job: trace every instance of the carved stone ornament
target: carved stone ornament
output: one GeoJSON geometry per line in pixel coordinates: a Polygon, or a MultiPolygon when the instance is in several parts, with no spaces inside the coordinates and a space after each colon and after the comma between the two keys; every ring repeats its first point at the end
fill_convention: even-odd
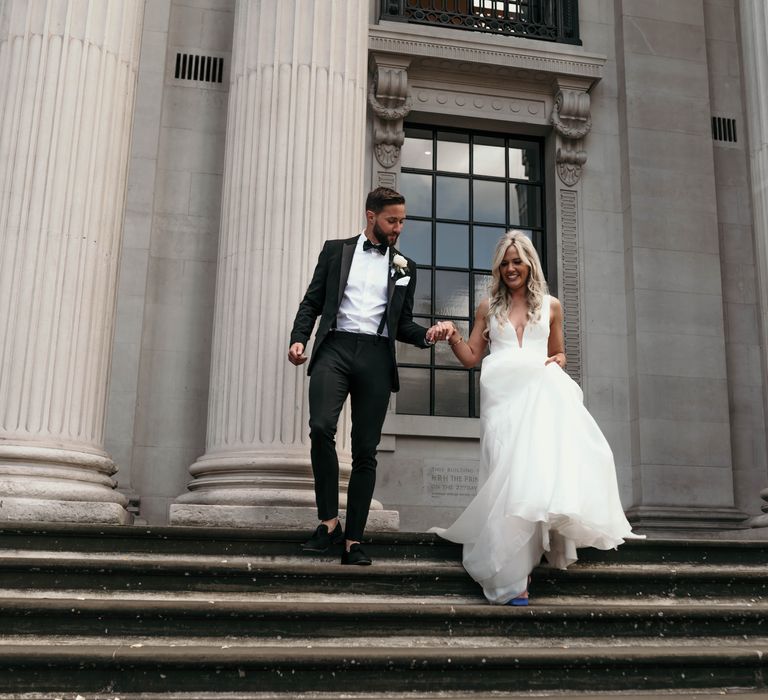
{"type": "Polygon", "coordinates": [[[562,182],[568,186],[574,186],[578,181],[587,158],[586,152],[582,147],[584,137],[589,133],[592,123],[590,112],[590,97],[586,92],[574,90],[563,89],[558,92],[550,119],[557,136],[556,160],[558,175],[562,182]]]}
{"type": "Polygon", "coordinates": [[[403,120],[412,109],[412,99],[408,92],[407,75],[407,61],[393,64],[376,63],[374,58],[374,71],[368,94],[368,101],[374,115],[374,152],[377,160],[384,168],[393,168],[399,163],[400,150],[404,140],[403,120]]]}

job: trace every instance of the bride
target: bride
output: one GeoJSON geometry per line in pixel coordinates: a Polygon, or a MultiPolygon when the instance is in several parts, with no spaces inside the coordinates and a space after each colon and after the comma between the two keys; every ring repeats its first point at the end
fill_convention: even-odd
{"type": "Polygon", "coordinates": [[[565,361],[561,302],[549,295],[538,255],[530,240],[520,231],[510,231],[501,239],[494,254],[490,297],[479,304],[470,338],[465,341],[455,328],[447,339],[454,354],[465,367],[476,366],[490,344],[490,354],[483,359],[481,378],[481,452],[478,493],[450,528],[430,530],[449,540],[463,544],[463,565],[481,586],[488,601],[498,604],[527,605],[530,574],[545,553],[550,565],[563,569],[576,560],[576,547],[614,548],[633,535],[620,503],[612,451],[597,425],[583,405],[581,388],[563,371],[565,361]]]}

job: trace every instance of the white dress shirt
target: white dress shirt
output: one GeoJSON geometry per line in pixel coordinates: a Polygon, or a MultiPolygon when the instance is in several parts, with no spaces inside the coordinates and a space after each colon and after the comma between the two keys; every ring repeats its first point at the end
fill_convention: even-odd
{"type": "MultiPolygon", "coordinates": [[[[355,248],[347,282],[337,316],[337,330],[375,335],[387,306],[387,300],[389,265],[389,253],[383,255],[376,249],[362,250],[366,237],[363,231],[359,237],[355,248]]],[[[386,323],[381,335],[388,336],[386,323]]]]}

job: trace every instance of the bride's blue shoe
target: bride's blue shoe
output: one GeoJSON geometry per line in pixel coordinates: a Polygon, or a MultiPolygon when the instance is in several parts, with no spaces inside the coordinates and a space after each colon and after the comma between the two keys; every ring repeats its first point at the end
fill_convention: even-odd
{"type": "Polygon", "coordinates": [[[506,603],[506,605],[515,606],[528,606],[529,602],[528,597],[518,597],[512,599],[506,603]]]}

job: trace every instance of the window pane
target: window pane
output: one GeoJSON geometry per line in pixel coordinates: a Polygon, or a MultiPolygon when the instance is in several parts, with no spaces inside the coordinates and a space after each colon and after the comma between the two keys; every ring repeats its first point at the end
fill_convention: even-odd
{"type": "Polygon", "coordinates": [[[431,130],[408,128],[405,131],[405,140],[401,150],[401,167],[431,170],[433,166],[432,141],[432,134],[431,130]]]}
{"type": "Polygon", "coordinates": [[[400,388],[396,401],[396,407],[397,413],[404,414],[429,415],[430,411],[430,369],[399,368],[400,388]]]}
{"type": "Polygon", "coordinates": [[[474,300],[476,307],[484,299],[489,297],[490,285],[493,277],[489,274],[473,274],[474,300]]]}
{"type": "Polygon", "coordinates": [[[436,214],[437,218],[450,219],[467,220],[469,208],[468,203],[469,181],[463,178],[443,177],[437,176],[437,201],[436,214]]]}
{"type": "MultiPolygon", "coordinates": [[[[396,356],[399,364],[416,364],[429,366],[432,361],[431,352],[427,349],[423,349],[406,343],[396,342],[396,356]]],[[[422,320],[417,320],[418,323],[427,327],[431,325],[427,319],[422,320]]],[[[446,343],[440,343],[441,345],[446,343]]]]}
{"type": "Polygon", "coordinates": [[[540,174],[539,151],[538,145],[524,142],[510,141],[509,156],[509,177],[513,179],[540,180],[540,174]]]}
{"type": "Polygon", "coordinates": [[[414,297],[414,301],[413,314],[432,315],[432,293],[431,288],[432,270],[418,269],[416,287],[414,297]]]}
{"type": "Polygon", "coordinates": [[[465,134],[455,134],[443,132],[437,133],[437,170],[462,173],[469,173],[469,137],[465,134]]]}
{"type": "Polygon", "coordinates": [[[509,184],[510,204],[510,223],[513,227],[514,225],[538,227],[541,226],[540,195],[540,188],[536,186],[532,186],[519,184],[509,184]]]}
{"type": "Polygon", "coordinates": [[[408,219],[398,241],[397,247],[403,254],[415,260],[417,264],[424,265],[432,265],[432,223],[429,221],[424,221],[408,219]]]}
{"type": "Polygon", "coordinates": [[[469,416],[469,374],[465,371],[435,370],[435,415],[454,416],[469,416]]]}
{"type": "Polygon", "coordinates": [[[506,220],[506,213],[504,193],[505,193],[505,183],[501,182],[494,182],[475,180],[473,184],[473,220],[487,222],[504,224],[506,220]]]}
{"type": "Polygon", "coordinates": [[[439,271],[434,272],[436,277],[435,304],[435,314],[442,316],[452,316],[465,317],[469,316],[469,274],[465,272],[439,271]]]}
{"type": "Polygon", "coordinates": [[[400,180],[401,192],[406,199],[406,209],[408,215],[417,216],[432,217],[432,177],[429,175],[423,175],[408,173],[402,173],[400,180]]]}
{"type": "Polygon", "coordinates": [[[485,175],[499,177],[506,177],[505,165],[505,149],[504,139],[500,138],[493,138],[478,136],[474,139],[473,149],[473,173],[479,175],[485,175]]]}
{"type": "MultiPolygon", "coordinates": [[[[449,348],[448,342],[439,342],[434,345],[435,353],[435,364],[461,367],[462,365],[455,356],[452,349],[449,348]]],[[[465,320],[459,320],[453,319],[454,323],[465,340],[468,339],[469,331],[469,322],[465,320]]]]}
{"type": "Polygon", "coordinates": [[[492,261],[495,249],[499,241],[504,234],[506,229],[502,227],[473,226],[473,267],[476,269],[491,269],[492,261]]]}
{"type": "Polygon", "coordinates": [[[469,261],[469,239],[468,226],[460,224],[450,224],[438,222],[436,226],[436,262],[437,266],[456,267],[468,267],[469,261]]]}

